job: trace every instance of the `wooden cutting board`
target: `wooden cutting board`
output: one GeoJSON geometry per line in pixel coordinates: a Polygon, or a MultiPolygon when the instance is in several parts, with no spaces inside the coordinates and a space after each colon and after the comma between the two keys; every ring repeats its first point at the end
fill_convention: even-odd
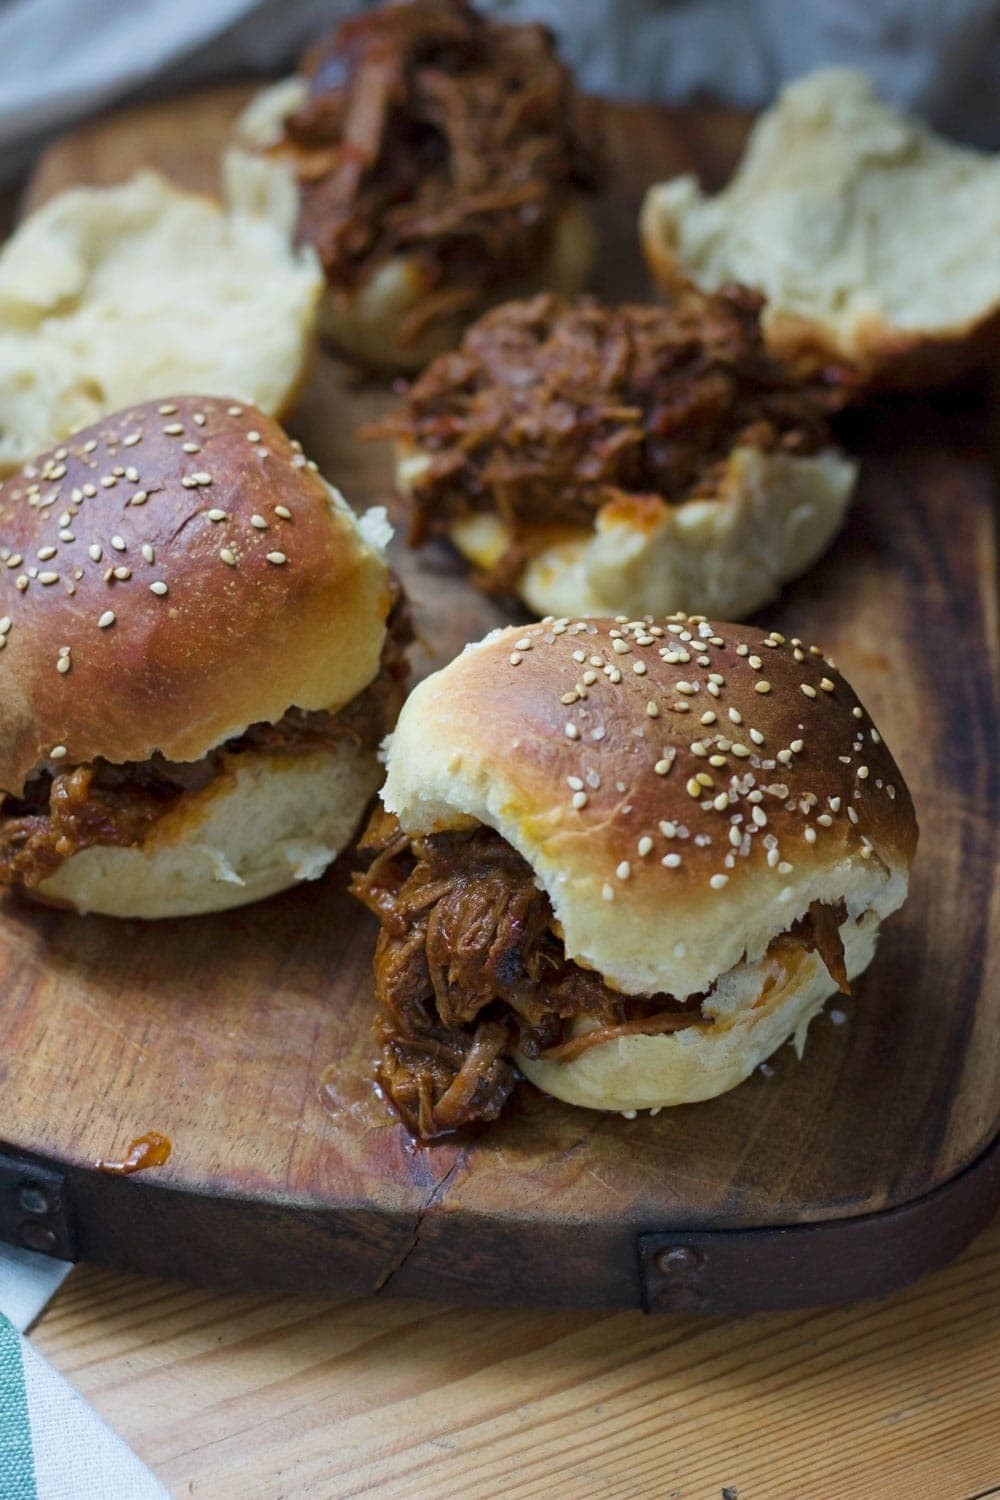
{"type": "MultiPolygon", "coordinates": [[[[266,903],[213,918],[145,925],[43,912],[8,897],[0,905],[0,1234],[65,1255],[232,1286],[354,1295],[378,1290],[459,1301],[746,1309],[849,1299],[884,1291],[946,1261],[986,1222],[1000,1198],[1000,907],[995,884],[997,795],[995,473],[989,462],[990,409],[982,391],[884,404],[845,423],[844,438],[863,458],[861,489],[844,535],[824,561],[762,616],[768,625],[825,643],[881,724],[914,791],[923,834],[909,905],[886,926],[876,962],[853,995],[813,1022],[803,1063],[785,1046],[762,1073],[720,1100],[635,1119],[573,1110],[524,1087],[504,1121],[475,1140],[415,1148],[373,1091],[370,1031],[373,922],[345,893],[349,858],[322,881],[266,903]],[[149,1129],[167,1134],[174,1148],[167,1164],[127,1179],[94,1172],[95,1158],[119,1156],[149,1129]]],[[[732,114],[607,108],[614,191],[602,202],[599,289],[606,297],[648,296],[635,242],[635,211],[645,183],[689,167],[716,184],[732,166],[746,123],[732,114]]],[[[109,182],[148,162],[195,187],[213,185],[216,152],[248,91],[241,86],[132,110],[95,123],[54,147],[35,176],[32,202],[77,182],[109,182]]],[[[392,396],[323,355],[291,427],[357,507],[390,500],[388,454],[356,440],[357,425],[386,411],[392,396]]],[[[418,611],[421,675],[510,615],[474,592],[445,548],[410,556],[398,540],[393,555],[418,611]]]]}

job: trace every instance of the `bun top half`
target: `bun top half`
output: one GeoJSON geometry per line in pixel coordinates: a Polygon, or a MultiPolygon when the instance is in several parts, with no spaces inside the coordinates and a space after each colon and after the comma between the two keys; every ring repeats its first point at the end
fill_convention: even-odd
{"type": "Polygon", "coordinates": [[[874,904],[883,914],[901,903],[918,836],[914,808],[898,767],[852,689],[818,649],[773,633],[681,615],[657,622],[601,619],[551,621],[496,632],[419,686],[405,705],[391,744],[384,801],[409,833],[428,833],[483,823],[494,828],[529,862],[550,899],[569,955],[627,993],[696,995],[745,956],[753,961],[815,901],[845,901],[855,916],[874,904]]]}
{"type": "Polygon", "coordinates": [[[0,484],[0,687],[4,708],[0,730],[0,790],[17,793],[33,770],[50,763],[81,764],[100,757],[116,763],[147,760],[157,750],[171,760],[192,761],[256,721],[275,722],[291,707],[337,710],[376,676],[390,601],[388,567],[353,513],[276,423],[250,404],[206,397],[178,397],[131,407],[81,431],[0,484]]]}

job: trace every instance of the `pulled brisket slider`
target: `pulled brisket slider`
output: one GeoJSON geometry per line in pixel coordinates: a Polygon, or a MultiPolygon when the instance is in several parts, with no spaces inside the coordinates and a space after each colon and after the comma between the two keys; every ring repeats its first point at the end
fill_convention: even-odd
{"type": "Polygon", "coordinates": [[[387,527],[378,511],[360,522],[276,423],[252,406],[211,398],[181,397],[128,408],[84,430],[0,485],[0,879],[59,905],[122,916],[153,917],[191,914],[242,904],[321,873],[350,838],[381,777],[376,750],[405,696],[407,621],[381,552],[387,527]]]}
{"type": "Polygon", "coordinates": [[[669,307],[619,306],[546,295],[496,308],[468,330],[458,351],[439,357],[413,384],[396,414],[370,431],[396,442],[398,486],[413,508],[412,540],[443,532],[476,567],[488,588],[518,592],[530,608],[541,613],[657,613],[694,606],[738,618],[761,605],[821,554],[841,524],[853,486],[856,467],[832,444],[827,419],[845,400],[845,381],[836,369],[800,381],[763,346],[759,297],[741,288],[729,288],[712,296],[689,293],[669,307]]]}
{"type": "Polygon", "coordinates": [[[328,282],[324,330],[348,352],[371,364],[415,369],[456,341],[465,322],[497,298],[549,285],[570,293],[584,285],[594,254],[593,231],[583,198],[594,186],[594,167],[580,127],[578,102],[569,71],[559,62],[550,31],[538,24],[506,24],[480,16],[466,0],[411,0],[348,18],[304,57],[301,76],[270,88],[251,105],[238,126],[241,141],[289,163],[299,188],[299,237],[317,250],[328,282]]]}
{"type": "Polygon", "coordinates": [[[424,1137],[499,1115],[520,1071],[545,1091],[572,1104],[624,1111],[707,1099],[733,1087],[790,1036],[801,1046],[811,1017],[871,962],[881,921],[903,903],[918,835],[911,798],[889,751],[851,688],[817,649],[778,634],[681,615],[660,621],[560,620],[496,632],[420,685],[408,699],[392,740],[381,810],[363,838],[373,861],[354,889],[382,921],[375,962],[381,1081],[409,1127],[424,1137]]]}

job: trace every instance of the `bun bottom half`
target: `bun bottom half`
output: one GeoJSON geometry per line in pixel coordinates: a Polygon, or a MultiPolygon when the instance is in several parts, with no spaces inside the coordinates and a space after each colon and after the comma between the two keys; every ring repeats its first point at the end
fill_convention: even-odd
{"type": "Polygon", "coordinates": [[[252,752],[233,759],[230,770],[201,792],[184,794],[175,808],[158,821],[140,847],[93,846],[70,857],[31,894],[50,904],[118,917],[149,919],[188,916],[220,911],[262,899],[299,882],[318,878],[350,841],[383,775],[374,752],[346,740],[335,746],[292,757],[252,752]]]}
{"type": "MultiPolygon", "coordinates": [[[[744,1081],[755,1068],[791,1037],[800,1057],[809,1023],[838,988],[818,954],[801,950],[785,955],[767,956],[758,963],[741,965],[724,976],[702,1007],[712,1015],[714,1000],[718,1008],[711,1028],[691,1027],[672,1034],[635,1035],[596,1045],[572,1061],[558,1062],[515,1056],[519,1070],[541,1090],[569,1104],[603,1110],[627,1111],[687,1104],[714,1098],[744,1081]]],[[[879,914],[873,910],[840,926],[848,975],[852,979],[870,965],[875,952],[880,923],[879,914]]]]}
{"type": "MultiPolygon", "coordinates": [[[[673,505],[652,496],[622,496],[598,510],[592,528],[524,526],[517,536],[529,555],[516,589],[526,604],[540,615],[664,614],[687,609],[730,618],[744,618],[776,596],[785,583],[804,572],[822,555],[843,523],[855,483],[856,464],[830,448],[808,458],[739,447],[731,453],[715,494],[673,505]]],[[[460,553],[486,573],[501,560],[514,539],[498,515],[473,514],[450,523],[447,534],[460,553]]],[[[406,494],[426,464],[420,455],[403,456],[396,472],[400,487],[406,494]]]]}

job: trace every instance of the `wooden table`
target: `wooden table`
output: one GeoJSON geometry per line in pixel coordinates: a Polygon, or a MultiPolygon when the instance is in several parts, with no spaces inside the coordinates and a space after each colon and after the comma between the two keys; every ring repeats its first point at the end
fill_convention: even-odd
{"type": "Polygon", "coordinates": [[[550,1500],[722,1500],[969,1500],[1000,1495],[1000,1227],[999,1220],[948,1269],[887,1300],[842,1310],[759,1315],[739,1320],[688,1316],[461,1310],[412,1302],[374,1299],[343,1303],[217,1293],[81,1267],[73,1272],[33,1332],[33,1342],[81,1391],[176,1495],[209,1500],[453,1500],[550,1500]]]}

